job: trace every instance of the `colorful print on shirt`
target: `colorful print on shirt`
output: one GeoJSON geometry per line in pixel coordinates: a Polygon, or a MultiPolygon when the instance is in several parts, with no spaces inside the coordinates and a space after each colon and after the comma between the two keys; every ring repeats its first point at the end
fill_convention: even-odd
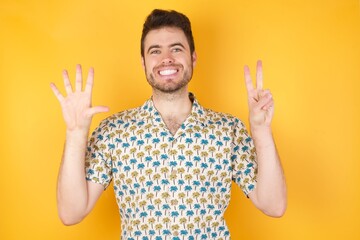
{"type": "Polygon", "coordinates": [[[89,141],[86,157],[86,172],[87,180],[102,184],[106,189],[112,180],[114,190],[121,217],[122,239],[134,240],[197,239],[214,239],[221,240],[230,239],[230,234],[224,219],[224,213],[229,203],[232,180],[236,183],[246,195],[255,188],[257,167],[255,150],[253,142],[241,121],[233,116],[205,109],[194,99],[191,113],[174,136],[170,133],[150,98],[143,106],[116,114],[104,120],[93,133],[89,141]]]}

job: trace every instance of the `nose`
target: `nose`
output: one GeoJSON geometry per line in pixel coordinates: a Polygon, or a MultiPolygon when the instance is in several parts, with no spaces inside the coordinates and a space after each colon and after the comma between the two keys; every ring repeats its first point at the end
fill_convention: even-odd
{"type": "Polygon", "coordinates": [[[174,63],[174,59],[172,55],[171,56],[171,52],[165,52],[162,59],[162,63],[165,64],[169,64],[174,63]]]}

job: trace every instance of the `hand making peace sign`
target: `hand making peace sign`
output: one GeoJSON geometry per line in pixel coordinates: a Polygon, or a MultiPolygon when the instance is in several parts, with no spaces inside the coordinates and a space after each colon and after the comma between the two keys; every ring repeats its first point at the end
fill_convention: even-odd
{"type": "Polygon", "coordinates": [[[265,91],[263,88],[263,78],[262,67],[262,63],[260,60],[257,62],[256,81],[256,88],[253,87],[252,79],[251,79],[249,67],[247,66],[244,67],[245,79],[246,87],[248,95],[249,114],[249,118],[250,124],[252,129],[259,127],[269,127],[271,123],[274,111],[274,104],[272,96],[270,90],[266,89],[265,91]]]}

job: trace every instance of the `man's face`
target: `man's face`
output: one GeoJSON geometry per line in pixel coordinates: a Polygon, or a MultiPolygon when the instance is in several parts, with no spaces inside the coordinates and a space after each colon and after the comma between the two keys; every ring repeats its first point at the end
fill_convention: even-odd
{"type": "Polygon", "coordinates": [[[166,27],[149,31],[144,42],[144,57],[142,58],[142,62],[145,72],[147,80],[152,87],[154,91],[158,91],[166,93],[173,93],[187,86],[188,83],[191,79],[196,60],[196,53],[191,54],[187,38],[181,29],[172,27],[166,27]]]}

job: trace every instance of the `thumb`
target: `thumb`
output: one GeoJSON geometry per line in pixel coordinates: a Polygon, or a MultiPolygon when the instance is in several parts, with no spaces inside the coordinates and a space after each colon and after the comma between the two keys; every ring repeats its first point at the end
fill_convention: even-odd
{"type": "Polygon", "coordinates": [[[109,107],[105,106],[96,106],[91,108],[90,108],[88,112],[87,113],[88,116],[92,116],[99,113],[107,112],[109,111],[109,107]]]}

